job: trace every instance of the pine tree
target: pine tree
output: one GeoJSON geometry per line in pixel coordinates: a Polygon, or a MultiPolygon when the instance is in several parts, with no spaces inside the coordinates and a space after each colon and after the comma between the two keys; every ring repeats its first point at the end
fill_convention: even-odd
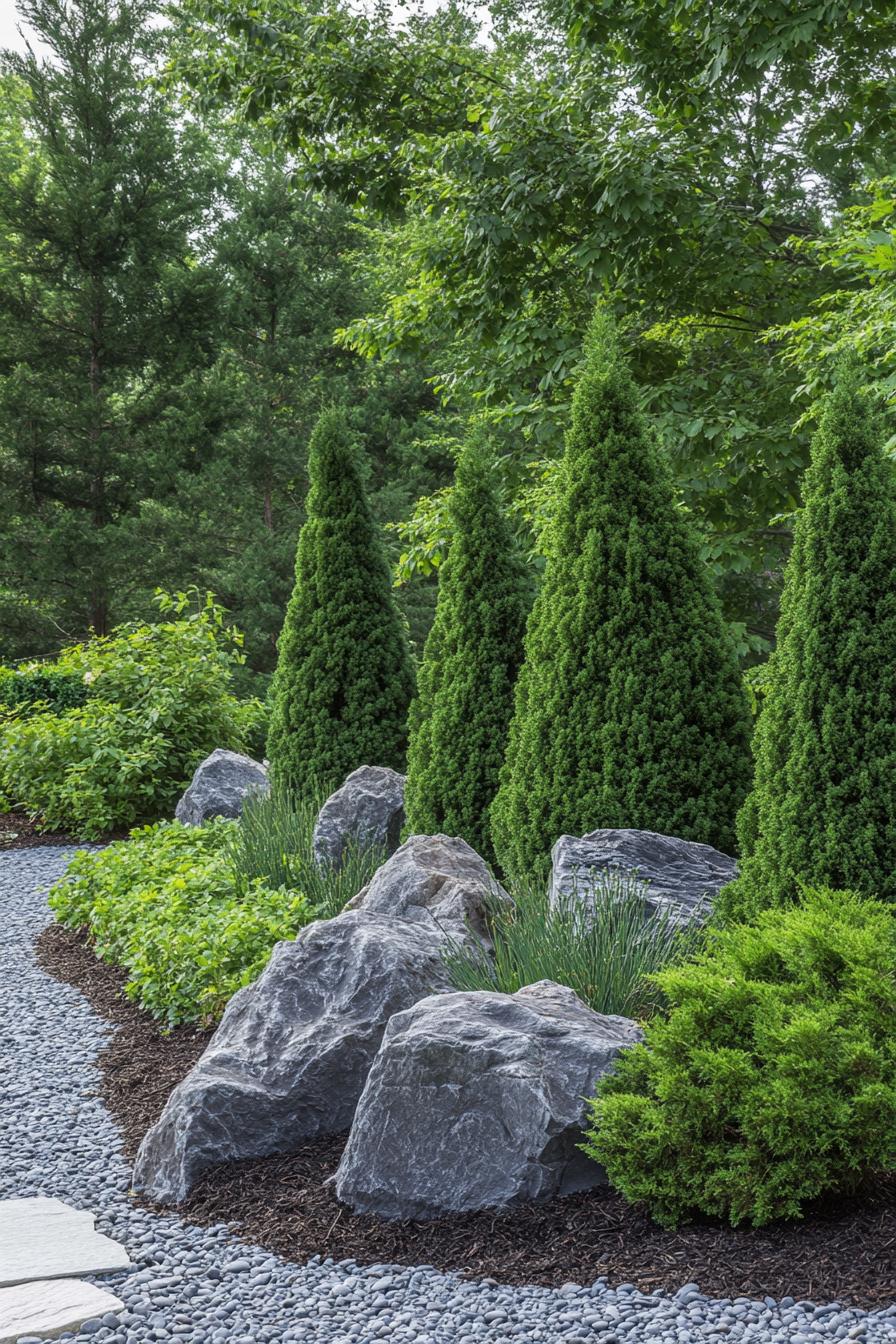
{"type": "Polygon", "coordinates": [[[272,716],[267,748],[275,780],[301,794],[319,784],[338,784],[351,771],[364,763],[403,769],[407,737],[407,714],[415,685],[405,633],[392,596],[390,574],[381,537],[371,516],[346,418],[342,410],[332,409],[322,413],[309,444],[309,490],[307,516],[298,544],[295,584],[279,643],[278,662],[271,690],[272,716]]]}
{"type": "Polygon", "coordinates": [[[896,587],[896,474],[882,452],[883,431],[871,399],[860,391],[860,370],[846,367],[826,402],[814,443],[782,596],[777,642],[755,740],[756,774],[754,789],[739,818],[738,828],[745,859],[740,878],[723,893],[721,909],[727,918],[746,918],[763,908],[799,899],[799,883],[896,899],[896,587]]]}
{"type": "Polygon", "coordinates": [[[635,389],[607,317],[597,314],[587,339],[585,368],[575,392],[544,581],[531,616],[501,786],[492,811],[493,835],[500,864],[512,874],[543,872],[556,837],[605,827],[649,829],[711,844],[730,853],[734,843],[734,820],[750,781],[748,713],[735,656],[690,525],[675,503],[672,486],[638,410],[635,389]]]}
{"type": "Polygon", "coordinates": [[[461,836],[489,860],[493,859],[489,812],[496,792],[513,705],[514,686],[522,659],[524,630],[531,594],[525,568],[492,482],[490,467],[482,444],[475,439],[466,445],[458,463],[450,507],[452,533],[449,551],[440,571],[436,617],[425,646],[417,698],[412,708],[406,799],[408,826],[416,833],[442,832],[461,836]]]}

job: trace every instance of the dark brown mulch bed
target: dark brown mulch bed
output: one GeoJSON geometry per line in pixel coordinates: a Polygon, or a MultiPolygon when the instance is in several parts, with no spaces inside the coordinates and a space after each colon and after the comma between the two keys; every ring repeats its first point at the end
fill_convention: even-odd
{"type": "MultiPolygon", "coordinates": [[[[197,1223],[229,1222],[250,1239],[297,1262],[316,1254],[368,1263],[425,1264],[513,1284],[586,1282],[605,1274],[613,1283],[632,1282],[644,1290],[673,1290],[692,1280],[710,1295],[834,1300],[870,1308],[891,1303],[896,1296],[896,1182],[882,1183],[861,1199],[832,1201],[816,1208],[803,1223],[777,1225],[757,1231],[704,1224],[666,1232],[609,1190],[581,1194],[505,1213],[477,1213],[426,1223],[393,1223],[357,1216],[339,1204],[326,1181],[338,1164],[343,1138],[329,1137],[304,1143],[296,1154],[226,1165],[205,1174],[182,1211],[197,1223]]],[[[130,1153],[160,1110],[171,1086],[184,1074],[203,1048],[208,1034],[182,1029],[165,1038],[150,1019],[121,996],[122,975],[95,960],[86,941],[53,925],[39,940],[40,961],[49,972],[81,989],[99,1012],[122,1027],[102,1056],[104,1099],[123,1129],[130,1153]]]]}
{"type": "MultiPolygon", "coordinates": [[[[0,812],[0,851],[16,848],[26,848],[43,846],[82,845],[89,843],[62,831],[41,831],[37,829],[36,823],[24,813],[19,811],[0,812]]],[[[106,834],[100,843],[126,838],[128,831],[117,831],[106,834]]]]}

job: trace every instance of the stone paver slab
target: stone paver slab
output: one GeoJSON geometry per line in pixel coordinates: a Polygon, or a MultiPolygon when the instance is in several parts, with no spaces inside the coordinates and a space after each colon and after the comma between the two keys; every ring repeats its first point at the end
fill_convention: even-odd
{"type": "Polygon", "coordinates": [[[111,1272],[129,1268],[131,1262],[124,1247],[94,1230],[94,1215],[87,1211],[78,1211],[55,1199],[37,1197],[0,1201],[0,1288],[32,1281],[111,1272]]]}
{"type": "Polygon", "coordinates": [[[91,1284],[74,1279],[57,1279],[52,1281],[38,1281],[0,1289],[0,1344],[13,1344],[22,1336],[56,1337],[66,1331],[77,1331],[84,1322],[108,1312],[116,1313],[124,1308],[122,1301],[110,1293],[91,1284]]]}

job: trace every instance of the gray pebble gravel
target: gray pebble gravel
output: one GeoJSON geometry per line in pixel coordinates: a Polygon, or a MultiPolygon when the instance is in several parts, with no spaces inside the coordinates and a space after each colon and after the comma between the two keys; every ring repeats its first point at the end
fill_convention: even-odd
{"type": "MultiPolygon", "coordinates": [[[[193,1228],[174,1216],[153,1214],[134,1206],[117,1129],[98,1098],[97,1054],[110,1030],[78,992],[49,978],[35,963],[31,944],[49,918],[43,889],[63,872],[70,849],[49,847],[0,853],[0,1198],[51,1195],[96,1212],[98,1229],[125,1244],[136,1268],[97,1280],[124,1300],[124,1310],[88,1321],[77,1335],[62,1335],[81,1344],[312,1344],[512,1344],[538,1344],[690,1344],[694,1341],[752,1341],[756,1344],[822,1344],[826,1341],[896,1342],[896,1307],[872,1313],[832,1304],[750,1299],[710,1300],[688,1283],[673,1296],[641,1293],[630,1284],[611,1289],[603,1279],[588,1286],[508,1288],[491,1280],[469,1283],[425,1267],[363,1266],[316,1257],[300,1267],[239,1240],[227,1227],[193,1228]]],[[[24,1336],[17,1344],[38,1344],[24,1336]]]]}

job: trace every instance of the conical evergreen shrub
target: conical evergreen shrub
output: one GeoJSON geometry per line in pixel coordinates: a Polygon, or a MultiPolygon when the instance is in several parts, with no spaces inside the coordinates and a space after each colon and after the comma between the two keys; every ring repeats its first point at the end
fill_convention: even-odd
{"type": "Polygon", "coordinates": [[[408,828],[417,833],[443,832],[462,837],[488,859],[493,859],[489,813],[497,788],[513,706],[514,686],[522,659],[525,624],[532,592],[522,559],[494,488],[484,447],[474,439],[465,448],[458,463],[450,506],[452,533],[449,552],[440,571],[437,609],[418,676],[418,696],[412,708],[406,801],[408,828]]]}
{"type": "Polygon", "coordinates": [[[730,853],[735,843],[734,821],[751,779],[748,711],[734,652],[691,527],[675,502],[672,485],[637,407],[636,392],[608,318],[598,314],[588,335],[585,368],[575,392],[544,581],[530,617],[506,760],[491,818],[498,862],[513,875],[544,872],[552,843],[563,833],[580,834],[602,827],[647,829],[711,844],[730,853]]]}
{"type": "Polygon", "coordinates": [[[784,583],[776,644],[755,739],[756,773],[754,789],[738,821],[745,861],[739,879],[723,892],[719,909],[728,918],[747,918],[762,909],[800,899],[800,883],[896,899],[896,479],[893,464],[883,456],[883,429],[870,398],[860,391],[860,370],[848,367],[827,400],[813,446],[784,583]]]}
{"type": "Polygon", "coordinates": [[[267,742],[274,781],[300,794],[320,784],[336,784],[361,763],[404,768],[407,735],[406,716],[415,686],[405,632],[392,595],[390,573],[380,534],[369,510],[348,425],[343,412],[334,408],[321,414],[309,444],[309,490],[306,519],[297,549],[296,580],[279,643],[278,662],[271,689],[272,716],[267,742]]]}

